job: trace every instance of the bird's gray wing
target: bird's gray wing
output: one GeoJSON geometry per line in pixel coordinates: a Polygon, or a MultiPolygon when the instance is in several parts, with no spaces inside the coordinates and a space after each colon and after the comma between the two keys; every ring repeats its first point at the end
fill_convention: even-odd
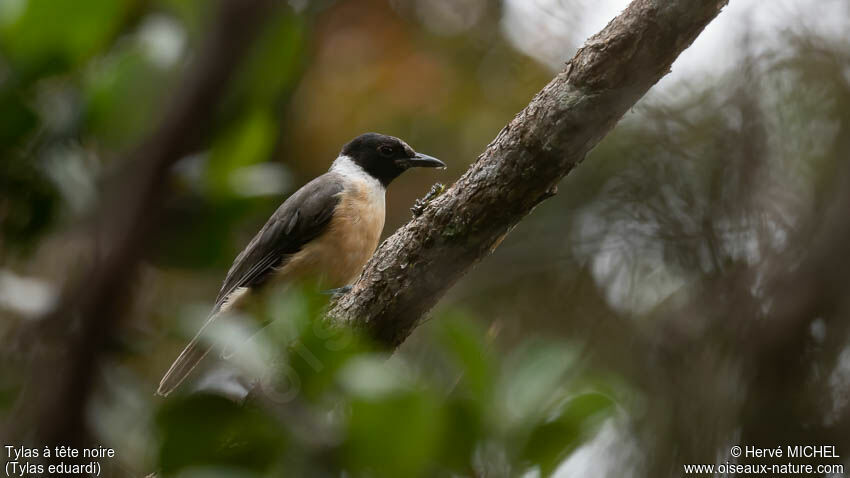
{"type": "Polygon", "coordinates": [[[162,378],[157,393],[166,395],[179,385],[210,350],[210,346],[200,339],[214,322],[223,304],[232,293],[242,287],[254,287],[260,285],[274,269],[283,266],[290,256],[299,251],[305,244],[319,236],[329,225],[343,188],[343,183],[330,172],[308,183],[287,199],[275,212],[248,245],[237,257],[228,272],[207,322],[185,348],[162,378]]]}
{"type": "Polygon", "coordinates": [[[273,269],[284,265],[289,256],[297,252],[307,243],[322,233],[330,222],[334,210],[339,201],[339,194],[343,189],[342,183],[329,173],[315,179],[300,189],[281,205],[243,251],[237,256],[226,277],[216,300],[213,313],[217,312],[230,294],[240,287],[252,287],[261,284],[273,269]]]}

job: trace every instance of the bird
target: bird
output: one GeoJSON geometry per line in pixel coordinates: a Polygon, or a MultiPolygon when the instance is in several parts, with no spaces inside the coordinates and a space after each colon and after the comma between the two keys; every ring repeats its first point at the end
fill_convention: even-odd
{"type": "Polygon", "coordinates": [[[284,284],[308,277],[319,279],[323,287],[344,291],[356,278],[377,247],[385,223],[385,191],[391,182],[410,168],[447,168],[441,160],[415,151],[402,139],[377,133],[364,133],[345,144],[327,172],[317,177],[293,193],[282,203],[234,261],[225,278],[206,322],[185,347],[161,379],[156,393],[165,397],[179,386],[213,347],[203,336],[218,320],[227,320],[226,313],[242,306],[265,286],[271,283],[284,284]]]}

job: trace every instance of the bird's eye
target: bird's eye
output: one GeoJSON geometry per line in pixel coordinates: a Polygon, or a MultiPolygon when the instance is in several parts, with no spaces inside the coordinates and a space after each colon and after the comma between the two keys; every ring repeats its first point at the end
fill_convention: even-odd
{"type": "Polygon", "coordinates": [[[393,148],[390,146],[386,145],[382,145],[378,147],[378,151],[382,156],[387,157],[391,157],[393,154],[393,148]]]}

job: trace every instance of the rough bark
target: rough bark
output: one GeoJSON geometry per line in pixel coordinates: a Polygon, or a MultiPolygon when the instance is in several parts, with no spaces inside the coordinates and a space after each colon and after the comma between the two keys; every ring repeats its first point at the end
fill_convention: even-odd
{"type": "Polygon", "coordinates": [[[405,340],[422,317],[469,268],[494,250],[510,230],[538,204],[556,192],[556,186],[614,126],[619,120],[669,69],[676,58],[720,11],[729,0],[635,0],[600,32],[589,39],[565,67],[498,135],[458,181],[444,193],[430,202],[419,216],[401,228],[381,245],[350,292],[340,297],[328,312],[330,320],[362,329],[387,347],[395,347],[405,340]]]}

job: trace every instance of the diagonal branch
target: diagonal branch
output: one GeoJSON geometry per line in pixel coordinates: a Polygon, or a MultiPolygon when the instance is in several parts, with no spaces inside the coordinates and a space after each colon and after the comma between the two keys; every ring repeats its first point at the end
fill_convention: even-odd
{"type": "Polygon", "coordinates": [[[351,292],[339,298],[328,313],[331,320],[361,328],[388,347],[395,347],[405,340],[422,317],[468,269],[495,249],[510,230],[538,204],[556,192],[556,186],[614,126],[619,120],[670,68],[673,62],[719,12],[729,0],[636,0],[598,34],[590,38],[567,65],[501,132],[463,176],[449,189],[430,203],[421,215],[401,228],[380,246],[351,292]]]}

